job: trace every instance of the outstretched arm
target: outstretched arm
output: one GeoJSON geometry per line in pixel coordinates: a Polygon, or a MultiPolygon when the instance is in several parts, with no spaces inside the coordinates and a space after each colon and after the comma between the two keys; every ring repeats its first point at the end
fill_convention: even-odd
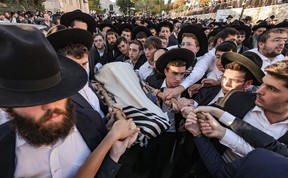
{"type": "Polygon", "coordinates": [[[92,178],[95,176],[99,169],[106,155],[115,142],[121,139],[126,139],[123,141],[125,146],[128,147],[131,143],[130,139],[136,134],[139,132],[139,128],[137,128],[131,129],[131,125],[133,125],[133,123],[132,119],[128,119],[130,120],[119,120],[115,122],[110,132],[108,132],[108,133],[97,147],[91,154],[83,164],[78,171],[75,177],[78,178],[92,178]]]}

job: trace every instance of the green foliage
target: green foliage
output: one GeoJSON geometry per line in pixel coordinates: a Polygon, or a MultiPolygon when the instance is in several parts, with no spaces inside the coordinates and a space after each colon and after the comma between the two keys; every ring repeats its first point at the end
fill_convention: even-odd
{"type": "Polygon", "coordinates": [[[130,10],[130,8],[135,7],[134,3],[129,0],[116,0],[116,5],[119,6],[120,11],[124,13],[125,14],[129,14],[130,10]]]}
{"type": "Polygon", "coordinates": [[[29,10],[34,11],[39,10],[43,11],[45,10],[43,4],[41,4],[47,0],[0,0],[0,3],[4,3],[6,4],[8,8],[5,10],[10,11],[19,11],[17,10],[23,11],[27,11],[29,10]]]}
{"type": "Polygon", "coordinates": [[[103,10],[100,3],[100,0],[89,0],[88,4],[89,2],[89,8],[90,10],[94,10],[99,14],[103,13],[103,10]]]}

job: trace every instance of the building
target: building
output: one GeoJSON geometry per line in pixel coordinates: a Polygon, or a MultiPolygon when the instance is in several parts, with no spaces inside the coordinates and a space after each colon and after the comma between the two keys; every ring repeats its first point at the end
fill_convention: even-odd
{"type": "Polygon", "coordinates": [[[46,0],[43,4],[47,12],[48,11],[52,11],[53,13],[57,12],[61,12],[62,11],[67,12],[72,11],[78,9],[82,10],[84,12],[89,13],[89,7],[88,0],[46,0]]]}

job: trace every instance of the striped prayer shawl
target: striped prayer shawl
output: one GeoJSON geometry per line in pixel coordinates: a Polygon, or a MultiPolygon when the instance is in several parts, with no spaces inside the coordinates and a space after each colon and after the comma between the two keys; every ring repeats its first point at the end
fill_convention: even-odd
{"type": "Polygon", "coordinates": [[[139,79],[134,71],[130,65],[126,63],[120,62],[115,62],[104,65],[99,71],[96,76],[96,79],[103,84],[105,89],[113,95],[117,103],[118,103],[123,107],[123,111],[127,118],[133,118],[134,122],[140,129],[140,133],[137,140],[141,146],[146,145],[148,140],[159,135],[167,130],[170,126],[168,116],[156,105],[150,100],[148,98],[142,89],[140,84],[139,79]]]}

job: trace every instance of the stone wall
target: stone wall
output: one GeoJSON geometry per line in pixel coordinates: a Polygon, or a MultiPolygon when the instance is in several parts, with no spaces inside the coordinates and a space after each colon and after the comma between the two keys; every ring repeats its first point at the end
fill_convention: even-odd
{"type": "Polygon", "coordinates": [[[89,6],[88,1],[84,0],[47,0],[43,3],[45,7],[45,8],[47,11],[49,10],[53,12],[54,13],[59,11],[63,11],[66,12],[72,11],[76,9],[80,9],[84,12],[89,13],[89,6]]]}
{"type": "MultiPolygon", "coordinates": [[[[275,15],[279,22],[283,21],[284,19],[288,19],[288,10],[287,12],[288,7],[288,3],[284,3],[280,5],[264,6],[265,7],[250,8],[244,9],[244,11],[242,17],[243,18],[247,16],[251,16],[254,23],[258,20],[263,20],[266,18],[272,16],[270,15],[275,15]]],[[[196,17],[201,19],[205,19],[214,18],[218,20],[221,19],[227,19],[225,18],[229,15],[233,15],[234,19],[239,19],[242,9],[243,8],[232,8],[234,9],[230,9],[218,10],[217,13],[205,14],[190,16],[191,17],[196,17]]]]}

